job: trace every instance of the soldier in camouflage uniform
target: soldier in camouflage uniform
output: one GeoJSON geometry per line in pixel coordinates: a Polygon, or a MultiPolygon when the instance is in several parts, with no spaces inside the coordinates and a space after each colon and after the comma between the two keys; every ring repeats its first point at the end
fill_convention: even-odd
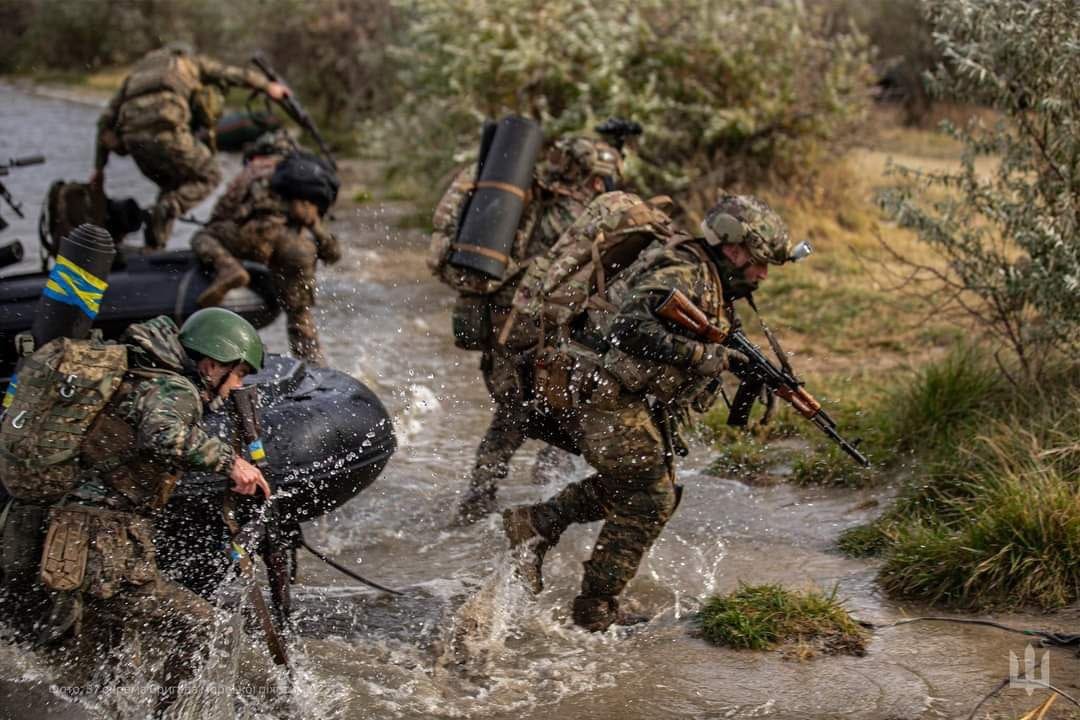
{"type": "MultiPolygon", "coordinates": [[[[603,141],[581,137],[569,137],[556,140],[547,149],[534,174],[532,198],[520,225],[512,252],[512,262],[504,280],[477,279],[469,290],[461,291],[454,313],[454,326],[477,325],[488,328],[488,333],[469,349],[482,350],[481,369],[488,391],[496,404],[493,419],[478,448],[470,483],[458,511],[461,522],[472,523],[494,511],[498,480],[507,476],[509,460],[525,441],[532,368],[540,338],[540,327],[529,321],[512,322],[509,308],[519,281],[530,260],[548,250],[593,198],[622,181],[622,159],[619,152],[603,141]]],[[[449,273],[463,276],[463,272],[444,263],[458,226],[461,207],[475,180],[475,168],[467,168],[456,177],[436,208],[433,221],[432,268],[436,275],[449,273]]],[[[464,276],[448,282],[456,288],[465,284],[464,276]]]]}
{"type": "MultiPolygon", "coordinates": [[[[733,301],[748,296],[767,275],[768,265],[789,261],[788,232],[782,220],[762,202],[751,197],[727,195],[708,214],[702,224],[703,239],[681,234],[659,237],[607,286],[606,299],[590,303],[585,322],[576,328],[568,345],[577,362],[572,374],[582,435],[582,451],[597,474],[572,484],[547,501],[504,511],[504,526],[511,543],[516,573],[534,593],[542,589],[542,557],[570,524],[605,521],[590,559],[585,563],[581,593],[573,602],[573,620],[592,632],[635,620],[620,611],[617,599],[675,509],[679,494],[673,471],[673,448],[678,441],[676,422],[686,418],[689,410],[706,411],[718,395],[715,379],[734,360],[747,361],[721,345],[705,343],[657,317],[653,312],[674,289],[679,289],[723,329],[735,322],[733,301]]],[[[589,239],[612,230],[603,210],[611,204],[610,196],[601,196],[568,232],[589,239]]]]}
{"type": "MultiPolygon", "coordinates": [[[[46,640],[57,640],[72,627],[85,627],[79,654],[99,663],[101,650],[90,644],[103,636],[148,632],[148,646],[165,655],[163,687],[171,689],[190,676],[207,645],[213,621],[213,608],[196,594],[159,576],[155,558],[152,515],[166,504],[181,473],[189,471],[211,472],[230,478],[235,492],[251,495],[260,490],[269,497],[269,486],[259,470],[237,455],[227,442],[207,435],[200,425],[204,406],[220,402],[241,383],[242,376],[262,366],[263,348],[255,329],[244,319],[228,310],[213,308],[192,315],[181,330],[165,315],[130,327],[120,340],[128,347],[129,369],[112,399],[83,442],[81,459],[86,481],[62,504],[51,508],[41,577],[58,572],[49,559],[72,557],[83,546],[86,556],[81,583],[75,591],[55,592],[46,640]],[[53,544],[53,537],[69,539],[58,547],[53,544]]],[[[159,713],[176,697],[162,695],[159,713]]]]}
{"type": "MultiPolygon", "coordinates": [[[[199,306],[206,307],[218,304],[229,290],[247,285],[251,278],[236,258],[251,260],[267,265],[271,271],[279,302],[286,311],[288,337],[293,354],[315,365],[325,364],[312,309],[315,303],[316,261],[334,264],[341,258],[340,244],[323,220],[330,204],[297,197],[286,197],[271,188],[271,181],[275,170],[283,159],[296,153],[295,145],[283,130],[261,138],[246,156],[244,169],[231,183],[215,206],[208,224],[193,236],[192,246],[199,259],[215,268],[215,281],[198,299],[199,306]]],[[[320,162],[307,155],[307,162],[320,162]]],[[[321,167],[332,178],[329,168],[321,167]]],[[[333,177],[335,193],[337,180],[333,177]]]]}
{"type": "Polygon", "coordinates": [[[289,95],[289,89],[280,83],[270,82],[260,72],[225,65],[207,57],[194,54],[186,47],[176,44],[153,51],[138,62],[99,120],[94,171],[90,184],[99,189],[104,187],[104,170],[110,153],[130,154],[142,173],[159,187],[160,193],[145,225],[146,245],[154,249],[164,248],[174,220],[207,197],[221,180],[221,173],[215,157],[213,132],[224,103],[223,90],[230,86],[243,86],[265,93],[277,101],[289,95]],[[196,136],[201,129],[209,134],[209,145],[196,136]]]}

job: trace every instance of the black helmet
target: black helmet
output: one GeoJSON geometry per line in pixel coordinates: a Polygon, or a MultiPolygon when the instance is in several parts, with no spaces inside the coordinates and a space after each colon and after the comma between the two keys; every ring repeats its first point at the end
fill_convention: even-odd
{"type": "Polygon", "coordinates": [[[318,207],[320,214],[325,214],[335,201],[340,187],[340,182],[334,171],[320,158],[308,152],[294,152],[281,161],[276,167],[270,181],[271,190],[284,198],[310,201],[318,207]]]}

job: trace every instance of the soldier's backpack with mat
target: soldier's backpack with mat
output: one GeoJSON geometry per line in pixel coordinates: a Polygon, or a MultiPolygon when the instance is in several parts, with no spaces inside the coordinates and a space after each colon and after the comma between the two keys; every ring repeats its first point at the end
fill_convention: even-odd
{"type": "Polygon", "coordinates": [[[0,478],[7,492],[17,499],[44,504],[58,501],[80,485],[80,457],[84,441],[95,421],[117,391],[128,368],[127,347],[121,344],[109,345],[94,341],[58,338],[41,347],[23,362],[18,374],[18,385],[11,404],[0,421],[0,478]]]}

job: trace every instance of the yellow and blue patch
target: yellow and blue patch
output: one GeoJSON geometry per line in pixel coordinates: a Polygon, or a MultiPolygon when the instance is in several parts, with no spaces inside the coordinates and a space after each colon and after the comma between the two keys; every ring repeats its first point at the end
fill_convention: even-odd
{"type": "Polygon", "coordinates": [[[257,439],[249,444],[248,449],[252,462],[256,462],[266,459],[266,454],[261,439],[257,439]]]}
{"type": "Polygon", "coordinates": [[[100,305],[108,283],[82,268],[64,256],[59,256],[52,269],[42,295],[55,301],[74,306],[78,308],[92,320],[100,312],[100,305]]]}
{"type": "Polygon", "coordinates": [[[11,406],[13,402],[17,388],[18,383],[17,381],[17,377],[14,373],[10,379],[5,393],[3,399],[2,404],[5,409],[11,406]]]}

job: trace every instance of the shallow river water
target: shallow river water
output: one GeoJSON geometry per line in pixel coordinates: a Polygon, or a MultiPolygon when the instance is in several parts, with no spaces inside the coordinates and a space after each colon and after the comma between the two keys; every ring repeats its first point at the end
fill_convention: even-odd
{"type": "MultiPolygon", "coordinates": [[[[330,363],[370,384],[393,414],[401,447],[376,483],[339,510],[306,527],[308,540],[382,583],[407,591],[401,599],[356,586],[309,556],[302,556],[297,599],[303,635],[291,652],[298,660],[292,712],[257,706],[241,710],[241,717],[426,718],[574,718],[604,720],[671,718],[963,718],[1009,671],[1009,651],[1023,657],[1025,638],[986,628],[945,624],[916,624],[876,632],[865,657],[821,657],[800,663],[777,654],[718,649],[694,637],[690,618],[703,597],[748,583],[776,582],[792,587],[834,588],[858,618],[881,624],[927,611],[884,599],[874,584],[874,564],[841,556],[832,546],[839,531],[868,519],[887,492],[753,486],[704,474],[711,451],[699,443],[678,470],[686,491],[682,504],[626,592],[636,606],[655,617],[646,625],[591,636],[574,628],[567,614],[598,526],[578,526],[569,531],[545,563],[546,590],[535,600],[526,599],[507,577],[504,540],[495,517],[463,530],[450,522],[491,408],[474,355],[455,349],[448,329],[452,293],[429,276],[423,261],[427,243],[421,233],[396,227],[411,208],[398,204],[349,205],[338,208],[335,229],[343,239],[346,257],[337,267],[321,269],[317,317],[330,363]]],[[[60,177],[85,179],[91,165],[96,106],[0,85],[0,158],[35,153],[48,155],[48,164],[17,171],[3,180],[27,210],[25,222],[0,209],[13,225],[0,240],[22,237],[29,253],[20,270],[34,267],[36,217],[49,180],[60,177]]],[[[50,674],[22,649],[4,646],[0,648],[0,718],[79,718],[96,714],[62,698],[49,682],[50,674]]],[[[587,470],[578,460],[535,469],[536,444],[521,451],[499,497],[505,504],[539,499],[587,470]]],[[[121,157],[109,163],[108,191],[148,202],[155,190],[121,157]]],[[[985,707],[996,717],[1017,717],[1041,699],[1016,688],[985,707]]],[[[1067,691],[1080,681],[1080,666],[1068,651],[1054,650],[1050,680],[1067,691]]],[[[998,619],[1031,627],[1068,628],[1065,618],[1015,615],[998,619]]],[[[358,165],[346,171],[343,199],[351,195],[349,184],[376,185],[377,177],[358,165]]],[[[281,319],[263,334],[273,351],[287,350],[281,319]]],[[[191,230],[180,225],[171,244],[182,248],[191,230]]],[[[235,717],[231,702],[212,716],[235,717]]],[[[226,157],[226,172],[235,172],[239,161],[226,157]]],[[[209,202],[194,212],[205,218],[209,202]]]]}

